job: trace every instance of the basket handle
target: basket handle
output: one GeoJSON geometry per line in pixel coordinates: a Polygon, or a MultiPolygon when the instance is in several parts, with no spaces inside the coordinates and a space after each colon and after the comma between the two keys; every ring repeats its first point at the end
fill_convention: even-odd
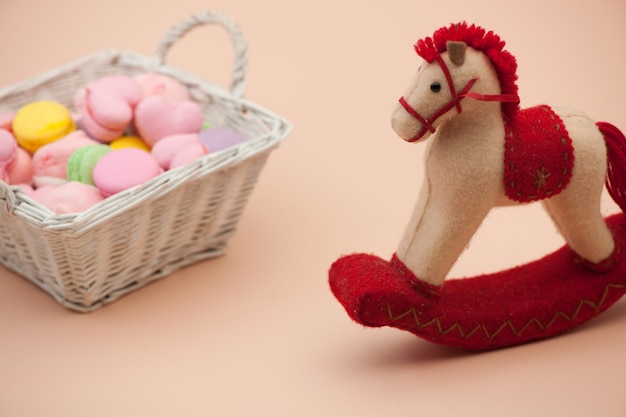
{"type": "Polygon", "coordinates": [[[174,26],[169,30],[158,45],[153,54],[153,59],[156,65],[164,65],[166,54],[173,44],[194,28],[209,24],[217,24],[223,27],[227,32],[233,44],[235,52],[235,59],[231,83],[230,90],[234,97],[238,99],[243,97],[245,85],[245,77],[247,66],[247,45],[239,27],[231,17],[217,12],[205,11],[193,15],[174,26]]]}

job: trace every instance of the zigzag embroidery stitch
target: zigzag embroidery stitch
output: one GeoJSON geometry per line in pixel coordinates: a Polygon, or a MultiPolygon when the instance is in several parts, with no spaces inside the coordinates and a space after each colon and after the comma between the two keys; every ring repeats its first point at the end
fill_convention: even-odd
{"type": "Polygon", "coordinates": [[[490,333],[484,324],[479,324],[470,331],[466,333],[458,322],[453,324],[445,330],[438,316],[425,323],[420,323],[415,306],[406,311],[398,315],[394,315],[390,304],[387,302],[387,309],[390,320],[395,321],[399,320],[411,314],[416,325],[420,329],[435,325],[440,335],[445,335],[456,329],[462,338],[469,338],[481,329],[488,340],[494,339],[502,330],[508,326],[516,336],[520,336],[524,331],[534,323],[543,331],[549,329],[556,321],[560,316],[568,321],[576,320],[583,306],[587,306],[593,309],[599,309],[604,303],[610,289],[626,289],[626,284],[616,284],[608,283],[605,288],[599,302],[595,303],[586,299],[581,299],[574,313],[571,317],[562,311],[557,312],[547,325],[542,324],[536,317],[529,320],[521,329],[517,330],[511,321],[507,320],[501,324],[495,332],[490,333]]]}

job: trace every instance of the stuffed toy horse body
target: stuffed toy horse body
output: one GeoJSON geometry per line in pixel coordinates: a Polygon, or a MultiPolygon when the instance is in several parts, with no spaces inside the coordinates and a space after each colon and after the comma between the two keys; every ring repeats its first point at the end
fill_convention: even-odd
{"type": "Polygon", "coordinates": [[[479,27],[461,23],[439,29],[435,34],[416,43],[415,50],[425,61],[393,111],[392,127],[398,136],[409,142],[429,141],[425,159],[425,180],[413,214],[397,249],[389,261],[368,254],[355,254],[342,257],[331,266],[329,277],[332,291],[354,320],[367,326],[390,326],[400,328],[437,343],[473,349],[485,349],[509,346],[549,337],[570,329],[596,316],[618,300],[626,291],[626,262],[622,262],[622,242],[626,237],[626,222],[621,215],[607,220],[601,215],[600,202],[604,183],[622,210],[626,209],[625,188],[626,138],[614,125],[602,122],[596,123],[580,111],[542,105],[520,110],[516,81],[516,62],[498,36],[479,27]],[[532,263],[498,273],[457,280],[446,280],[449,271],[493,207],[527,203],[540,200],[567,244],[564,248],[532,263]]]}

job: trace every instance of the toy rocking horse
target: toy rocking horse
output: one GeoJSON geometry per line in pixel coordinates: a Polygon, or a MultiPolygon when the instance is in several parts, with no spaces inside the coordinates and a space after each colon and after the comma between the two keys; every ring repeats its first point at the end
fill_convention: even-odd
{"type": "Polygon", "coordinates": [[[389,261],[367,254],[354,254],[341,257],[329,268],[330,289],[354,321],[370,327],[389,326],[399,328],[436,343],[470,349],[488,349],[516,345],[553,336],[579,325],[606,310],[626,293],[626,269],[622,249],[626,241],[626,216],[622,213],[604,219],[600,210],[601,195],[605,181],[609,193],[624,212],[626,208],[626,138],[614,125],[594,122],[577,110],[551,108],[547,104],[520,110],[516,81],[517,63],[498,36],[477,26],[461,23],[438,29],[433,36],[416,42],[415,50],[425,61],[393,112],[392,126],[397,135],[411,143],[431,138],[425,160],[425,181],[414,212],[397,250],[389,261]],[[567,244],[559,250],[533,262],[500,272],[462,279],[446,280],[447,274],[492,207],[541,201],[567,244]]]}

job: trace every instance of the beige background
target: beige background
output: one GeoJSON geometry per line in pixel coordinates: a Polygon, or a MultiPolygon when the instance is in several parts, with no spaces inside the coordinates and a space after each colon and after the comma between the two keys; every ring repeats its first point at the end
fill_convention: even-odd
{"type": "MultiPolygon", "coordinates": [[[[202,9],[224,11],[238,20],[248,40],[251,55],[246,97],[288,118],[295,125],[292,134],[272,156],[248,205],[226,256],[192,266],[87,315],[70,312],[29,282],[0,267],[0,416],[495,416],[589,416],[618,417],[626,415],[626,301],[622,301],[598,319],[569,334],[545,342],[480,354],[439,347],[394,329],[365,329],[352,323],[328,290],[326,272],[333,259],[346,252],[365,251],[388,257],[394,251],[414,203],[420,183],[423,146],[404,143],[391,132],[388,115],[419,63],[411,44],[443,25],[466,18],[500,34],[519,61],[520,91],[524,107],[540,103],[572,106],[626,129],[624,52],[626,5],[623,0],[573,1],[397,1],[179,0],[168,2],[141,0],[59,0],[52,2],[28,0],[0,0],[0,86],[8,85],[105,48],[130,49],[149,55],[169,26],[202,9]]],[[[454,278],[497,270],[538,257],[561,245],[561,240],[538,205],[494,211],[452,271],[454,278]]],[[[224,35],[218,29],[199,29],[174,48],[167,61],[223,85],[228,83],[232,52],[224,35]]],[[[602,210],[609,214],[616,209],[609,201],[602,210]]]]}

